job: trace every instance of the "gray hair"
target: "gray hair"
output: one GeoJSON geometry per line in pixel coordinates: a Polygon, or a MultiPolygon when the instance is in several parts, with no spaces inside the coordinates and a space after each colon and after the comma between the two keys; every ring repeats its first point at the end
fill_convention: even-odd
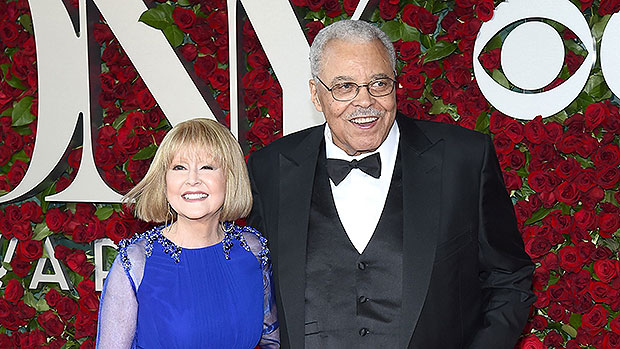
{"type": "Polygon", "coordinates": [[[326,44],[333,39],[337,39],[349,42],[370,42],[375,40],[379,40],[385,48],[389,58],[393,71],[395,71],[395,51],[392,42],[389,38],[380,28],[362,20],[340,20],[320,30],[316,36],[310,48],[309,56],[312,76],[316,79],[321,70],[323,55],[326,44]]]}

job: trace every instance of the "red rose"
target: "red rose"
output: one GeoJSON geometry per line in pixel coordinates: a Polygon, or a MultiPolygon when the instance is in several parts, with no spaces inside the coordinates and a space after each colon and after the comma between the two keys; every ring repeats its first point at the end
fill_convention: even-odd
{"type": "Polygon", "coordinates": [[[33,261],[38,259],[42,256],[43,250],[42,245],[40,241],[30,240],[25,241],[20,241],[18,244],[16,254],[22,258],[27,261],[33,261]]]}
{"type": "Polygon", "coordinates": [[[598,222],[599,228],[599,233],[602,237],[607,238],[611,238],[613,234],[620,228],[620,216],[616,213],[600,213],[598,222]]]}
{"type": "Polygon", "coordinates": [[[52,336],[56,337],[61,335],[64,329],[64,325],[60,319],[50,310],[49,310],[40,314],[37,319],[38,323],[39,323],[48,336],[52,336]]]}
{"type": "Polygon", "coordinates": [[[36,202],[32,201],[27,201],[23,203],[22,203],[21,207],[22,213],[25,219],[29,220],[35,223],[39,223],[42,222],[42,213],[41,208],[36,202]]]}
{"type": "Polygon", "coordinates": [[[261,143],[265,145],[271,142],[275,138],[274,134],[275,130],[275,125],[272,118],[261,117],[256,119],[253,124],[249,131],[247,136],[249,140],[255,143],[261,143]]]}
{"type": "Polygon", "coordinates": [[[554,303],[549,306],[548,311],[548,316],[554,321],[559,322],[564,321],[567,316],[565,308],[560,304],[556,303],[554,303]]]}
{"type": "Polygon", "coordinates": [[[559,163],[555,171],[555,172],[561,179],[566,180],[573,180],[580,171],[580,166],[578,162],[572,157],[567,157],[566,159],[562,159],[559,163]]]}
{"type": "Polygon", "coordinates": [[[608,285],[602,282],[598,281],[594,281],[589,284],[588,291],[592,298],[595,302],[599,302],[606,303],[610,301],[610,296],[612,293],[612,288],[608,285]]]}
{"type": "Polygon", "coordinates": [[[583,260],[579,253],[578,247],[573,246],[566,246],[560,249],[558,254],[560,267],[567,271],[572,272],[578,272],[583,266],[583,260]]]}
{"type": "Polygon", "coordinates": [[[514,148],[515,145],[510,138],[506,136],[505,132],[500,132],[494,135],[493,142],[497,153],[506,154],[510,153],[514,148]]]}
{"type": "Polygon", "coordinates": [[[92,318],[92,317],[88,312],[79,311],[76,316],[74,326],[75,324],[75,338],[89,337],[93,337],[96,335],[97,325],[97,320],[92,318]]]}
{"type": "Polygon", "coordinates": [[[306,0],[308,8],[312,11],[319,11],[323,5],[325,1],[326,0],[306,0]]]}
{"type": "Polygon", "coordinates": [[[418,58],[421,52],[421,47],[420,42],[416,41],[406,41],[401,43],[400,50],[400,59],[401,59],[405,61],[410,61],[414,59],[418,58]]]}
{"type": "Polygon", "coordinates": [[[609,143],[611,144],[606,144],[602,146],[598,149],[594,155],[593,160],[596,167],[608,166],[612,167],[620,165],[620,150],[618,146],[614,143],[609,143]]]}
{"type": "Polygon", "coordinates": [[[510,170],[512,171],[503,171],[503,177],[506,189],[509,191],[516,190],[520,189],[522,185],[522,181],[520,176],[514,171],[510,170]]]}
{"type": "Polygon", "coordinates": [[[598,10],[599,15],[604,16],[608,14],[613,14],[619,11],[620,9],[620,1],[616,0],[601,0],[600,3],[598,10]]]}
{"type": "Polygon", "coordinates": [[[193,65],[194,69],[196,73],[203,81],[208,82],[209,76],[213,73],[217,66],[217,63],[214,57],[207,55],[206,56],[198,57],[195,61],[193,65]]]}
{"type": "Polygon", "coordinates": [[[26,277],[29,271],[31,266],[31,262],[23,259],[17,255],[15,255],[12,259],[10,263],[14,273],[18,276],[22,278],[26,277]]]}
{"type": "Polygon", "coordinates": [[[480,0],[476,5],[475,9],[476,15],[481,21],[485,22],[489,20],[493,17],[494,4],[493,0],[480,0]]]}
{"type": "Polygon", "coordinates": [[[92,338],[88,338],[80,345],[80,349],[94,349],[95,347],[95,343],[92,338]]]}
{"type": "Polygon", "coordinates": [[[620,316],[616,316],[614,319],[609,322],[610,327],[613,332],[619,334],[620,334],[620,316]]]}
{"type": "Polygon", "coordinates": [[[20,282],[16,279],[10,279],[6,285],[4,291],[4,298],[8,301],[15,304],[20,300],[24,293],[24,290],[20,282]]]}
{"type": "Polygon", "coordinates": [[[103,44],[108,42],[114,39],[114,36],[110,29],[106,24],[102,23],[94,23],[93,36],[100,46],[103,46],[103,44]]]}
{"type": "Polygon", "coordinates": [[[567,50],[565,57],[565,63],[567,67],[569,72],[571,75],[575,73],[582,64],[585,59],[585,57],[581,55],[577,54],[570,50],[567,50]]]}
{"type": "Polygon", "coordinates": [[[15,47],[18,43],[20,37],[20,33],[18,25],[11,21],[7,21],[3,20],[0,24],[0,40],[2,40],[6,46],[11,47],[15,47]]]}
{"type": "Polygon", "coordinates": [[[610,283],[613,279],[617,277],[618,273],[618,260],[603,259],[605,260],[596,260],[593,265],[593,269],[595,273],[600,280],[605,283],[610,283]]]}
{"type": "Polygon", "coordinates": [[[87,277],[92,273],[94,267],[87,259],[85,252],[82,250],[76,250],[67,256],[65,261],[69,268],[82,276],[87,277]]]}
{"type": "Polygon", "coordinates": [[[132,232],[127,225],[124,220],[119,217],[114,215],[107,221],[105,230],[108,237],[114,241],[117,245],[121,239],[130,237],[132,234],[132,232]]]}
{"type": "Polygon", "coordinates": [[[145,110],[152,108],[155,104],[156,102],[149,90],[145,88],[140,90],[136,93],[136,98],[140,109],[145,110]]]}
{"type": "Polygon", "coordinates": [[[185,59],[189,61],[193,61],[197,56],[198,52],[197,46],[193,44],[189,43],[182,45],[179,49],[181,54],[185,59]]]}
{"type": "Polygon", "coordinates": [[[229,87],[229,77],[228,70],[226,69],[217,68],[209,78],[209,81],[214,89],[219,90],[227,90],[229,87]]]}
{"type": "Polygon", "coordinates": [[[326,16],[331,17],[336,17],[338,16],[342,13],[342,9],[339,1],[337,0],[325,0],[324,6],[326,16]]]}
{"type": "Polygon", "coordinates": [[[436,30],[438,17],[434,15],[426,9],[422,7],[411,4],[407,4],[403,9],[402,16],[402,21],[411,26],[419,29],[421,33],[426,34],[432,34],[436,30]]]}
{"type": "Polygon", "coordinates": [[[86,310],[92,313],[96,313],[99,306],[99,302],[98,297],[93,293],[95,292],[89,292],[88,294],[80,295],[79,301],[79,305],[81,310],[86,310]]]}
{"type": "Polygon", "coordinates": [[[557,348],[561,346],[564,342],[564,339],[561,334],[554,330],[552,331],[548,332],[543,341],[544,346],[557,348]]]}
{"type": "Polygon", "coordinates": [[[523,338],[517,343],[516,348],[521,349],[543,349],[544,347],[542,342],[533,334],[528,335],[528,336],[523,338]]]}
{"type": "Polygon", "coordinates": [[[211,13],[207,19],[207,22],[210,27],[214,29],[216,33],[222,34],[226,32],[227,30],[227,15],[225,11],[213,11],[211,13]]]}
{"type": "Polygon", "coordinates": [[[78,306],[75,301],[68,297],[63,297],[59,299],[55,308],[58,314],[63,320],[68,321],[71,317],[77,313],[78,306]]]}
{"type": "Polygon", "coordinates": [[[21,319],[25,321],[27,321],[31,319],[35,316],[37,312],[34,308],[27,305],[21,300],[20,300],[17,305],[17,316],[21,319]]]}
{"type": "Polygon", "coordinates": [[[46,301],[50,307],[55,307],[58,302],[62,297],[62,296],[58,291],[54,289],[50,289],[45,295],[44,297],[46,301]]]}
{"type": "Polygon", "coordinates": [[[348,16],[352,16],[359,2],[359,0],[343,0],[343,7],[348,16]]]}
{"type": "Polygon", "coordinates": [[[602,342],[603,348],[609,348],[611,349],[620,348],[620,337],[617,333],[605,331],[605,334],[602,342]]]}
{"type": "Polygon", "coordinates": [[[614,188],[620,179],[620,170],[616,167],[603,167],[596,171],[596,178],[597,184],[599,184],[602,188],[606,189],[610,189],[614,188]]]}
{"type": "Polygon", "coordinates": [[[56,232],[60,232],[63,226],[68,218],[66,214],[57,208],[50,208],[47,212],[45,218],[46,224],[50,230],[56,232]]]}
{"type": "Polygon", "coordinates": [[[172,13],[173,20],[178,27],[185,32],[188,32],[189,28],[193,27],[196,21],[196,16],[193,10],[180,7],[175,7],[172,13]]]}
{"type": "Polygon", "coordinates": [[[446,77],[453,87],[458,88],[469,84],[472,80],[471,71],[467,67],[463,66],[458,66],[446,70],[446,77]]]}
{"type": "Polygon", "coordinates": [[[484,53],[480,55],[480,61],[483,67],[488,70],[492,71],[499,68],[500,67],[501,59],[501,52],[499,48],[497,48],[484,53]]]}
{"type": "Polygon", "coordinates": [[[8,148],[10,147],[3,145],[5,144],[0,144],[0,166],[3,166],[7,164],[11,157],[13,152],[12,148],[8,148]]]}
{"type": "Polygon", "coordinates": [[[4,208],[5,218],[10,224],[22,223],[25,219],[21,210],[18,205],[13,204],[9,204],[11,205],[8,205],[4,208]]]}
{"type": "Polygon", "coordinates": [[[596,304],[593,308],[582,316],[582,323],[581,328],[588,333],[593,335],[597,333],[601,330],[603,326],[607,324],[607,320],[609,313],[602,305],[596,304]]]}
{"type": "Polygon", "coordinates": [[[379,0],[379,14],[382,19],[387,20],[393,20],[398,12],[399,8],[398,4],[393,4],[391,1],[387,0],[379,0]]]}
{"type": "MultiPolygon", "coordinates": [[[[230,108],[230,95],[228,91],[224,91],[220,93],[216,96],[216,101],[222,109],[228,111],[230,108]]],[[[227,117],[229,117],[229,114],[227,114],[227,117]]],[[[229,124],[230,123],[226,124],[229,125],[229,124]]]]}
{"type": "Polygon", "coordinates": [[[536,259],[549,252],[552,246],[548,239],[538,236],[532,238],[525,243],[525,249],[528,254],[532,259],[536,259]]]}
{"type": "Polygon", "coordinates": [[[547,133],[544,125],[542,122],[541,116],[537,116],[536,118],[526,123],[524,127],[524,135],[526,139],[530,142],[534,144],[539,144],[543,142],[547,137],[547,133]]]}
{"type": "Polygon", "coordinates": [[[398,79],[400,83],[403,87],[408,89],[419,90],[424,88],[425,78],[421,73],[421,69],[412,69],[404,73],[399,75],[398,79]]]}
{"type": "Polygon", "coordinates": [[[242,79],[243,85],[245,88],[249,87],[257,89],[269,89],[273,85],[274,81],[271,75],[267,70],[263,69],[254,69],[245,74],[242,79]]]}
{"type": "Polygon", "coordinates": [[[559,202],[562,202],[568,205],[575,205],[579,200],[579,192],[576,187],[572,182],[562,182],[555,188],[554,193],[555,196],[559,202]]]}
{"type": "Polygon", "coordinates": [[[605,104],[601,103],[594,103],[588,105],[584,111],[586,130],[591,131],[600,125],[605,118],[606,118],[609,113],[608,109],[606,108],[605,104]]]}

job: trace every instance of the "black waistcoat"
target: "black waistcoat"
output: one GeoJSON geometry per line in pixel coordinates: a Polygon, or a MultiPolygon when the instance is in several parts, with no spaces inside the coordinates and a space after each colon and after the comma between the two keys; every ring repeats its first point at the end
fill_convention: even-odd
{"type": "Polygon", "coordinates": [[[323,149],[319,156],[314,182],[308,233],[307,250],[305,302],[305,348],[397,348],[398,340],[402,286],[402,173],[400,159],[398,155],[384,209],[373,235],[363,253],[359,254],[350,241],[338,217],[325,167],[325,153],[323,149]]]}

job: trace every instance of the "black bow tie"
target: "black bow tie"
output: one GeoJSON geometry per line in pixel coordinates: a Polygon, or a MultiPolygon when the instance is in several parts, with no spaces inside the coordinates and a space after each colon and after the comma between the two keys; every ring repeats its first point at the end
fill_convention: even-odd
{"type": "Polygon", "coordinates": [[[327,171],[329,176],[336,185],[340,184],[346,177],[353,168],[357,168],[369,175],[375,178],[379,178],[381,173],[381,161],[379,153],[375,153],[360,160],[355,160],[349,161],[338,159],[327,159],[327,171]]]}

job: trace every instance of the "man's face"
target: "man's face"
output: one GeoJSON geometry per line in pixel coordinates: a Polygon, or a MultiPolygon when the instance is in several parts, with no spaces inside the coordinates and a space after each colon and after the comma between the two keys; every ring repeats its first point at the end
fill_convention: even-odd
{"type": "MultiPolygon", "coordinates": [[[[310,80],[311,98],[317,110],[323,113],[332,133],[334,144],[350,155],[356,155],[376,150],[385,139],[394,121],[396,113],[396,95],[394,91],[387,96],[379,97],[372,96],[365,87],[361,87],[357,96],[349,101],[337,101],[323,85],[310,80]]],[[[379,40],[368,42],[349,42],[335,39],[328,42],[325,46],[321,70],[318,77],[330,88],[338,83],[352,82],[361,85],[378,78],[395,78],[386,50],[379,40]]]]}

